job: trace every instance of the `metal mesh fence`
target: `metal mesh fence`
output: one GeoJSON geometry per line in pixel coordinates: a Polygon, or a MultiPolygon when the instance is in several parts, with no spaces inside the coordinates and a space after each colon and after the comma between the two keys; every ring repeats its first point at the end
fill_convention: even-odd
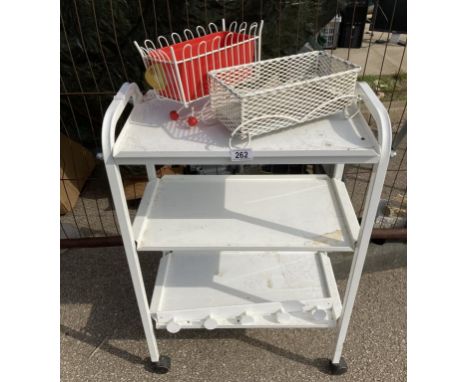
{"type": "MultiPolygon", "coordinates": [[[[94,157],[99,157],[101,125],[106,109],[121,84],[126,81],[137,82],[141,88],[148,89],[143,80],[143,66],[132,42],[176,32],[225,17],[229,21],[265,21],[262,57],[268,58],[297,53],[306,49],[320,49],[319,32],[345,6],[352,7],[353,16],[362,1],[325,1],[313,0],[292,2],[288,1],[216,1],[96,0],[79,1],[73,0],[61,4],[61,134],[84,147],[94,157]]],[[[97,159],[85,176],[81,175],[82,156],[68,147],[70,141],[61,144],[61,204],[66,204],[60,219],[62,239],[116,237],[119,231],[103,163],[97,159]]],[[[383,32],[369,32],[367,22],[361,48],[352,48],[351,36],[347,46],[333,49],[332,53],[363,67],[359,80],[368,82],[389,111],[395,137],[405,126],[407,108],[406,97],[406,37],[396,45],[390,40],[391,34],[383,32]]],[[[375,227],[387,229],[406,227],[406,138],[395,149],[396,154],[391,160],[382,195],[381,205],[375,227]]],[[[324,170],[318,166],[288,165],[271,166],[187,167],[159,168],[159,173],[316,173],[324,170]]],[[[344,180],[358,216],[362,214],[371,168],[365,165],[346,165],[344,172],[344,180]]],[[[145,182],[144,168],[123,167],[124,181],[131,214],[135,213],[145,182]]],[[[393,15],[386,15],[390,21],[390,32],[393,15]]],[[[368,116],[372,128],[374,121],[368,116]]]]}

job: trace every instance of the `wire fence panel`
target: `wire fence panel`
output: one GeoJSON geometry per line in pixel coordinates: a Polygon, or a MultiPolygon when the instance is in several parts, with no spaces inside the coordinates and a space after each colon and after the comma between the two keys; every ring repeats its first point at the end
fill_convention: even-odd
{"type": "MultiPolygon", "coordinates": [[[[360,22],[362,8],[366,1],[358,0],[236,1],[232,0],[92,0],[61,2],[60,26],[61,30],[61,76],[60,80],[61,102],[60,128],[61,134],[85,148],[92,156],[98,158],[101,151],[101,125],[105,111],[121,84],[126,81],[135,82],[144,90],[151,88],[144,82],[144,68],[132,42],[177,32],[224,18],[227,22],[236,21],[254,22],[263,19],[265,23],[262,42],[262,59],[273,58],[311,50],[325,49],[320,32],[338,13],[351,15],[350,21],[342,18],[333,31],[337,35],[338,47],[332,47],[332,53],[363,67],[359,79],[368,82],[387,108],[391,118],[394,138],[406,124],[406,35],[396,44],[390,39],[397,0],[392,13],[385,16],[389,23],[388,31],[372,31],[372,7],[368,8],[360,47],[354,47],[355,36],[344,34],[350,24],[360,22]]],[[[90,175],[80,175],[81,158],[75,154],[71,156],[67,145],[63,145],[61,159],[61,207],[60,230],[62,239],[115,237],[120,233],[103,163],[97,159],[90,175]],[[69,207],[62,210],[62,204],[69,207]]],[[[385,229],[406,227],[407,194],[406,189],[406,138],[395,149],[396,155],[391,159],[381,199],[381,204],[375,227],[385,229]]],[[[174,173],[224,174],[229,173],[311,173],[324,172],[319,166],[288,165],[265,166],[180,166],[158,168],[159,174],[174,173]]],[[[362,214],[371,168],[364,165],[347,165],[344,172],[344,179],[358,217],[362,214]]],[[[145,185],[145,168],[124,167],[122,169],[130,213],[134,214],[145,185]]],[[[364,109],[363,114],[369,119],[371,128],[376,129],[370,116],[364,109]]]]}

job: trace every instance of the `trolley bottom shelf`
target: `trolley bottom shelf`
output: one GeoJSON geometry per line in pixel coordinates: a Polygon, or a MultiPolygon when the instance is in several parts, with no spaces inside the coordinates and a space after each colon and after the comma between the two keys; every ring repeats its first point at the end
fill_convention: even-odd
{"type": "Polygon", "coordinates": [[[161,260],[150,309],[157,328],[165,328],[172,333],[184,328],[273,328],[306,327],[328,328],[334,326],[341,313],[341,303],[330,261],[326,253],[310,252],[242,252],[225,251],[208,253],[188,252],[168,252],[161,260]]]}

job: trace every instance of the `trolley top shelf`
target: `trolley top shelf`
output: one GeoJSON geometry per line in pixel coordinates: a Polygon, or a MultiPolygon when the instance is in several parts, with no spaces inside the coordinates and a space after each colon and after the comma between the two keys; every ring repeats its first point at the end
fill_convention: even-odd
{"type": "MultiPolygon", "coordinates": [[[[109,139],[106,135],[110,136],[109,149],[113,158],[117,164],[222,164],[231,164],[240,162],[231,162],[229,144],[230,132],[216,120],[212,125],[201,121],[196,128],[188,128],[178,121],[174,122],[169,119],[169,112],[181,106],[173,101],[142,97],[135,84],[125,84],[114,99],[107,112],[107,125],[103,130],[103,144],[109,139]],[[131,96],[137,100],[114,145],[113,138],[116,122],[131,96]]],[[[255,157],[244,164],[264,164],[273,163],[282,164],[315,163],[375,163],[379,161],[381,147],[362,114],[358,112],[353,118],[348,119],[341,113],[295,127],[253,138],[250,146],[255,157]]],[[[390,128],[385,118],[386,110],[369,87],[365,84],[358,84],[358,89],[366,105],[377,120],[379,131],[390,128]]],[[[207,102],[203,99],[196,102],[207,102]]],[[[242,148],[242,143],[237,145],[242,148]]]]}

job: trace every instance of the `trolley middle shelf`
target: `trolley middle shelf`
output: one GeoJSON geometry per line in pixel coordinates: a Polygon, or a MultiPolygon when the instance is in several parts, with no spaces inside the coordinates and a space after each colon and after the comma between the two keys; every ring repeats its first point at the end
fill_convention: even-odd
{"type": "Polygon", "coordinates": [[[138,250],[145,251],[163,250],[218,250],[261,251],[265,250],[288,251],[353,251],[359,231],[359,224],[344,183],[326,175],[167,175],[148,183],[133,224],[134,235],[138,250]]]}

